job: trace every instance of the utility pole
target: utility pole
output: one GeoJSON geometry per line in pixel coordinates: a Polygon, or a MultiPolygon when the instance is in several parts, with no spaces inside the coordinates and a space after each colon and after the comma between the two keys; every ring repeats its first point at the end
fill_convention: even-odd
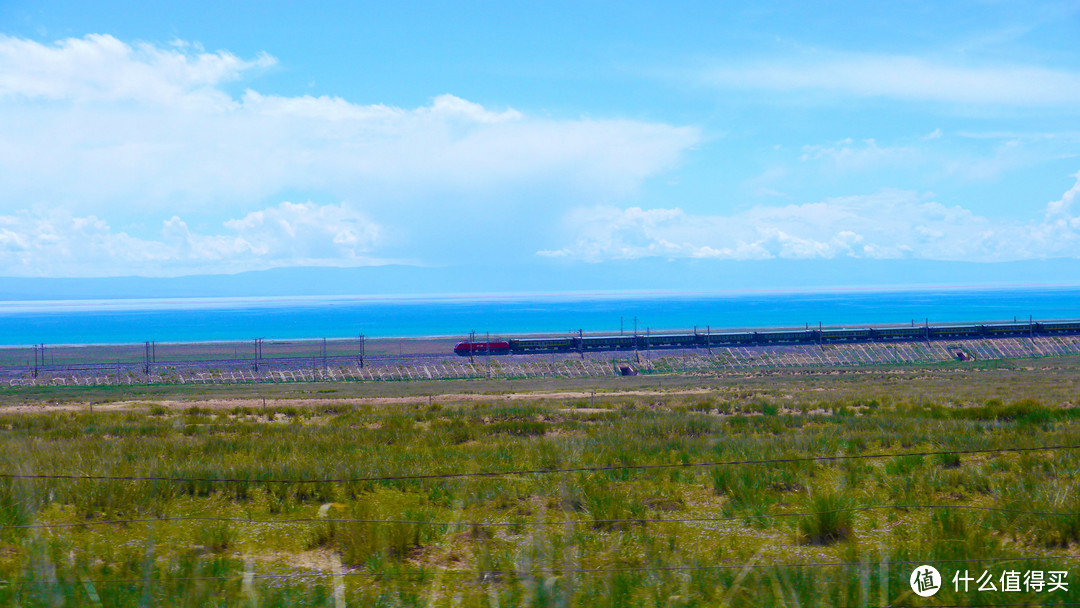
{"type": "Polygon", "coordinates": [[[151,372],[150,355],[150,342],[146,340],[144,348],[144,371],[147,376],[150,376],[151,372]]]}
{"type": "Polygon", "coordinates": [[[364,367],[365,343],[365,336],[361,333],[359,336],[359,364],[361,369],[365,368],[364,367]]]}
{"type": "Polygon", "coordinates": [[[650,336],[651,330],[647,325],[645,338],[644,345],[646,353],[646,358],[647,362],[651,365],[651,359],[649,354],[650,344],[650,336]]]}
{"type": "Polygon", "coordinates": [[[470,363],[472,365],[474,364],[475,342],[475,330],[470,332],[469,339],[469,344],[468,349],[469,353],[470,363]]]}
{"type": "Polygon", "coordinates": [[[322,341],[322,350],[323,368],[324,374],[327,370],[327,339],[324,337],[322,341]]]}
{"type": "Polygon", "coordinates": [[[583,330],[579,328],[578,345],[580,358],[583,360],[584,359],[583,336],[583,330]]]}
{"type": "Polygon", "coordinates": [[[711,326],[707,325],[707,335],[706,342],[708,351],[711,356],[711,326]]]}

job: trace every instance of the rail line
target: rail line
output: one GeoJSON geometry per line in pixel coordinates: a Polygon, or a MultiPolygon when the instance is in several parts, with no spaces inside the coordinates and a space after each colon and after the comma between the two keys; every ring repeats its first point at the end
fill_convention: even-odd
{"type": "MultiPolygon", "coordinates": [[[[80,386],[170,384],[228,384],[239,383],[408,381],[483,378],[564,378],[675,373],[714,374],[741,370],[923,364],[940,362],[1053,357],[1080,355],[1080,335],[1062,333],[1051,335],[948,338],[912,341],[890,341],[729,345],[641,350],[592,350],[524,353],[508,356],[480,353],[470,357],[454,356],[448,349],[442,352],[321,354],[314,342],[310,353],[292,353],[263,357],[193,356],[171,355],[169,360],[145,361],[129,359],[107,362],[66,362],[13,365],[9,354],[0,368],[0,386],[80,386]]],[[[76,348],[68,346],[64,356],[72,357],[76,348]]]]}

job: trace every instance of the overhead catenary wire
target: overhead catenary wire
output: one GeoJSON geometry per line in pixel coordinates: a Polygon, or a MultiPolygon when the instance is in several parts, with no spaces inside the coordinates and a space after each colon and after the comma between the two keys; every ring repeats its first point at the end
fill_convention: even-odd
{"type": "Polygon", "coordinates": [[[347,478],[298,479],[187,478],[183,477],[52,474],[32,474],[0,473],[0,478],[15,479],[111,480],[116,481],[139,481],[274,484],[307,484],[350,483],[491,477],[635,470],[778,464],[786,464],[821,461],[838,461],[923,456],[965,455],[996,453],[1013,453],[1076,450],[1080,449],[1080,445],[1056,445],[1052,446],[977,449],[971,450],[947,450],[900,453],[882,453],[741,460],[680,463],[665,463],[630,465],[606,465],[579,467],[479,472],[438,473],[414,475],[393,475],[347,478]]]}
{"type": "Polygon", "coordinates": [[[1076,517],[1080,513],[1051,511],[1037,511],[966,505],[896,504],[892,505],[870,505],[815,512],[800,512],[765,514],[749,514],[718,517],[700,517],[653,519],[646,517],[615,519],[578,519],[506,522],[401,520],[397,519],[369,519],[313,517],[278,519],[255,519],[235,517],[191,516],[87,521],[74,523],[0,525],[0,530],[31,529],[54,529],[92,527],[111,525],[150,524],[193,521],[250,524],[358,523],[363,524],[390,524],[473,527],[517,527],[560,526],[568,524],[610,525],[621,524],[707,523],[759,519],[798,517],[811,517],[838,513],[876,510],[937,509],[974,510],[1024,515],[1076,517]]]}

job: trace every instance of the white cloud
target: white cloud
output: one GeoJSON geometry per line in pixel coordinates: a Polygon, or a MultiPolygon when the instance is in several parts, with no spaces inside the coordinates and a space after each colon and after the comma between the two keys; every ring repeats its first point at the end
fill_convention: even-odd
{"type": "MultiPolygon", "coordinates": [[[[515,210],[536,216],[537,200],[546,200],[552,217],[583,200],[617,200],[635,192],[643,181],[676,165],[682,153],[701,138],[696,128],[621,119],[558,119],[483,105],[448,94],[434,95],[430,103],[414,108],[359,103],[335,96],[281,96],[248,88],[234,95],[226,85],[258,75],[277,62],[267,53],[245,59],[177,39],[164,46],[127,43],[106,35],[90,35],[47,44],[0,35],[0,218],[0,247],[19,249],[5,254],[25,274],[31,267],[51,268],[50,274],[87,273],[62,248],[44,246],[46,233],[32,227],[50,221],[59,243],[95,243],[100,274],[148,272],[140,261],[159,257],[121,252],[122,244],[136,251],[166,251],[160,262],[183,259],[190,272],[207,272],[222,265],[328,263],[355,264],[368,258],[349,258],[349,243],[374,243],[369,223],[361,223],[324,241],[292,244],[296,234],[316,234],[292,206],[265,207],[294,196],[349,201],[380,221],[379,250],[416,259],[439,255],[447,234],[500,228],[489,218],[515,210]],[[195,235],[187,227],[221,223],[230,217],[225,234],[195,235]],[[161,223],[167,228],[160,238],[136,227],[161,223]],[[134,226],[119,233],[114,226],[134,226]]],[[[312,222],[332,225],[334,209],[323,206],[312,222]]]]}
{"type": "Polygon", "coordinates": [[[276,207],[252,212],[243,218],[226,221],[224,225],[249,246],[252,253],[264,259],[278,258],[295,262],[307,260],[336,260],[346,263],[371,250],[380,240],[380,228],[365,215],[342,204],[318,206],[312,203],[298,204],[285,202],[276,207]]]}
{"type": "Polygon", "coordinates": [[[805,145],[799,159],[801,162],[820,161],[839,171],[860,171],[892,165],[914,165],[920,163],[925,155],[925,151],[903,146],[881,146],[873,139],[867,139],[857,142],[848,138],[826,145],[805,145]]]}
{"type": "Polygon", "coordinates": [[[905,139],[889,144],[883,144],[872,138],[859,140],[848,138],[823,144],[803,145],[797,160],[810,170],[827,174],[850,174],[883,170],[904,171],[922,170],[921,176],[955,177],[965,181],[985,181],[997,178],[1013,170],[1075,155],[1067,145],[1072,142],[1063,138],[1058,144],[1049,139],[1041,142],[1017,137],[996,142],[991,146],[981,146],[976,152],[966,148],[957,148],[942,140],[940,129],[915,140],[905,139]]]}
{"type": "MultiPolygon", "coordinates": [[[[338,200],[364,200],[366,205],[400,206],[404,202],[453,197],[476,202],[482,193],[513,193],[539,186],[579,196],[620,197],[632,192],[647,178],[671,167],[700,137],[697,129],[629,120],[557,119],[526,115],[514,109],[493,109],[448,94],[435,96],[430,104],[412,109],[376,104],[358,104],[339,97],[278,96],[249,89],[235,99],[220,85],[275,64],[268,54],[247,61],[225,52],[209,53],[176,43],[164,49],[147,44],[129,45],[110,36],[93,35],[49,45],[8,37],[0,37],[0,181],[7,189],[0,197],[0,212],[13,211],[17,205],[79,202],[78,212],[104,213],[136,203],[143,209],[214,209],[225,199],[235,204],[256,205],[289,189],[316,191],[338,200]]],[[[508,197],[491,197],[504,206],[508,197]]]]}
{"type": "Polygon", "coordinates": [[[68,100],[77,102],[100,101],[131,101],[161,104],[192,104],[209,107],[228,107],[230,100],[214,87],[237,78],[253,68],[267,68],[277,63],[273,57],[263,54],[252,61],[245,61],[229,53],[184,52],[188,45],[173,43],[174,49],[162,49],[149,44],[129,45],[111,36],[93,34],[80,39],[70,38],[50,46],[27,40],[0,35],[0,98],[20,97],[33,99],[68,100]]]}
{"type": "Polygon", "coordinates": [[[1066,106],[1080,102],[1080,73],[1037,66],[1013,65],[987,67],[952,64],[921,57],[873,54],[835,54],[812,58],[766,60],[738,65],[726,65],[705,71],[700,77],[703,82],[714,86],[769,90],[785,92],[804,90],[865,97],[885,97],[909,100],[969,104],[989,104],[1015,106],[1066,106]]]}
{"type": "Polygon", "coordinates": [[[1074,210],[1073,205],[1080,200],[1080,172],[1072,175],[1078,182],[1064,194],[1060,200],[1048,203],[1046,211],[1046,216],[1049,221],[1057,222],[1063,219],[1076,220],[1070,215],[1076,213],[1080,210],[1074,210]]]}
{"type": "Polygon", "coordinates": [[[592,261],[649,257],[741,259],[858,257],[863,258],[919,258],[940,260],[997,261],[1054,257],[1080,257],[1080,209],[1073,208],[1080,200],[1080,173],[1075,174],[1077,182],[1060,200],[1049,203],[1042,217],[1025,222],[991,219],[959,206],[948,207],[908,191],[888,191],[873,195],[832,198],[819,203],[782,206],[759,206],[731,216],[688,214],[679,209],[654,209],[601,207],[574,210],[564,221],[573,243],[560,249],[539,251],[540,256],[562,257],[592,261]]]}
{"type": "Polygon", "coordinates": [[[24,211],[14,215],[0,215],[0,263],[8,276],[103,276],[121,274],[137,274],[147,276],[167,276],[197,273],[228,272],[284,266],[353,266],[386,263],[368,254],[380,244],[381,228],[362,213],[345,204],[334,205],[298,204],[284,202],[276,206],[252,212],[241,218],[226,221],[220,234],[194,233],[180,217],[174,216],[163,222],[159,239],[136,238],[123,231],[114,231],[106,221],[94,216],[77,217],[57,209],[43,214],[24,211]]]}

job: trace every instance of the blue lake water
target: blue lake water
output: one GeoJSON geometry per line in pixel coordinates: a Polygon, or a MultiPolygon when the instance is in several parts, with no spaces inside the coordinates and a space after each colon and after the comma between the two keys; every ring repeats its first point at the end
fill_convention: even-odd
{"type": "Polygon", "coordinates": [[[905,291],[852,291],[722,294],[649,294],[402,298],[263,298],[0,302],[0,345],[59,344],[107,344],[180,341],[184,342],[265,339],[376,337],[466,336],[470,331],[497,336],[528,333],[607,332],[632,331],[636,316],[638,331],[712,327],[713,331],[742,328],[801,327],[805,325],[860,326],[882,324],[939,323],[977,321],[1080,318],[1080,288],[1066,288],[905,291]]]}

